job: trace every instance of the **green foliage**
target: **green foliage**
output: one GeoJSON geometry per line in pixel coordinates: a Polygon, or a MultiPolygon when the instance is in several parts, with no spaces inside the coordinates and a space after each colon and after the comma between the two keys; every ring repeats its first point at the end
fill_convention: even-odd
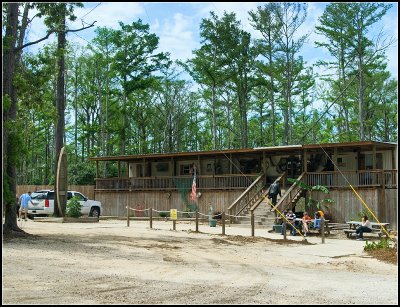
{"type": "Polygon", "coordinates": [[[310,186],[303,182],[299,180],[291,178],[287,178],[287,181],[294,184],[298,185],[302,189],[310,191],[310,198],[309,196],[308,201],[306,204],[307,207],[311,207],[316,206],[316,208],[320,209],[322,205],[326,205],[334,203],[334,202],[335,201],[330,198],[325,198],[321,200],[317,200],[312,198],[312,191],[318,191],[322,192],[326,194],[329,194],[329,190],[326,186],[318,185],[310,186]]]}
{"type": "Polygon", "coordinates": [[[390,248],[390,242],[388,238],[383,238],[378,242],[374,242],[368,243],[370,242],[366,241],[366,245],[364,247],[364,251],[374,250],[379,249],[385,249],[390,248]]]}
{"type": "Polygon", "coordinates": [[[69,217],[74,217],[76,218],[81,216],[81,210],[82,206],[79,201],[79,198],[75,196],[74,196],[67,202],[67,206],[66,215],[69,217]]]}

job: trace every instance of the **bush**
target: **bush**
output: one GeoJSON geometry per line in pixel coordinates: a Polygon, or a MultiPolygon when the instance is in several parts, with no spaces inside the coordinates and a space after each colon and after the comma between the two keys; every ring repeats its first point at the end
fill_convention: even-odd
{"type": "Polygon", "coordinates": [[[385,248],[390,248],[390,243],[388,239],[387,238],[383,238],[378,242],[374,242],[368,243],[368,241],[367,240],[365,247],[364,245],[364,250],[366,251],[385,248]]]}
{"type": "Polygon", "coordinates": [[[81,216],[81,208],[82,206],[79,201],[77,197],[73,196],[67,203],[67,207],[66,214],[68,217],[74,217],[76,218],[81,216]]]}

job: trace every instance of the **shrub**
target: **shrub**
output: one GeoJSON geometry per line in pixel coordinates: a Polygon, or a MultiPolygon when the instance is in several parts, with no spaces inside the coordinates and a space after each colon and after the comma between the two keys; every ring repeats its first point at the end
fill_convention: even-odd
{"type": "Polygon", "coordinates": [[[364,245],[364,250],[366,251],[385,248],[390,248],[390,243],[388,239],[387,238],[383,238],[378,242],[374,242],[368,243],[368,241],[367,240],[365,247],[364,245]]]}
{"type": "Polygon", "coordinates": [[[67,202],[67,206],[66,215],[69,217],[80,217],[81,215],[81,209],[82,205],[80,203],[78,198],[74,196],[67,202]]]}

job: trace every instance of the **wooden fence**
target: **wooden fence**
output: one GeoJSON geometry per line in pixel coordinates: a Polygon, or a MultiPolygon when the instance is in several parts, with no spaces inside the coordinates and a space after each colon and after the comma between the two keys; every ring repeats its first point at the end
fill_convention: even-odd
{"type": "MultiPolygon", "coordinates": [[[[94,185],[68,185],[68,190],[72,191],[76,191],[81,193],[90,199],[94,199],[94,185]]],[[[17,196],[19,197],[21,194],[26,193],[29,191],[33,192],[35,191],[47,189],[54,189],[54,185],[17,185],[17,196]]]]}

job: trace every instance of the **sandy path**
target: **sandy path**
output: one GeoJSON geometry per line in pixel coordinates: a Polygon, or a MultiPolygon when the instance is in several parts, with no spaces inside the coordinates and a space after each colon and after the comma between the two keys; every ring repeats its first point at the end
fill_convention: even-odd
{"type": "Polygon", "coordinates": [[[257,238],[250,238],[248,229],[227,227],[227,236],[220,235],[221,227],[212,228],[205,225],[199,229],[204,233],[194,233],[194,224],[177,224],[177,231],[172,231],[170,222],[157,221],[150,230],[147,222],[132,221],[129,229],[124,221],[101,221],[95,224],[69,223],[48,223],[29,221],[23,226],[26,231],[38,236],[34,238],[16,238],[3,242],[3,304],[308,304],[359,304],[364,301],[373,304],[398,304],[398,280],[397,265],[390,264],[371,258],[363,252],[364,241],[326,239],[326,244],[321,244],[321,238],[308,238],[312,244],[284,244],[270,240],[281,239],[280,235],[261,230],[256,231],[257,238]],[[322,293],[322,298],[315,300],[316,293],[322,293]],[[22,284],[26,291],[20,291],[22,284]]]}

